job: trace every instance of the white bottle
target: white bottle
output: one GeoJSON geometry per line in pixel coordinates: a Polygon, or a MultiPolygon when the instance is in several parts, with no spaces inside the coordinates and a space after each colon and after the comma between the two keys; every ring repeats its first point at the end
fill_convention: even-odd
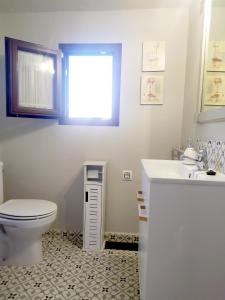
{"type": "Polygon", "coordinates": [[[188,145],[184,152],[183,157],[182,155],[183,159],[185,159],[189,161],[190,162],[191,160],[193,164],[193,161],[197,161],[198,159],[198,154],[196,150],[195,150],[193,146],[193,142],[192,138],[189,138],[188,141],[188,145]]]}

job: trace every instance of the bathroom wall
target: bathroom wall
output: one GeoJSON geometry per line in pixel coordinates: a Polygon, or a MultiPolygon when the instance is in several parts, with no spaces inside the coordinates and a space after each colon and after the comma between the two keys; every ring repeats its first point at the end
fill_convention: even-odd
{"type": "MultiPolygon", "coordinates": [[[[4,67],[2,59],[2,53],[1,51],[0,58],[0,111],[2,111],[2,114],[5,106],[6,105],[2,103],[5,102],[5,86],[4,88],[5,82],[4,71],[4,67]]],[[[1,41],[2,41],[4,34],[4,29],[5,23],[3,19],[3,15],[0,11],[0,37],[1,41]]],[[[0,141],[0,160],[2,160],[2,144],[0,141]]]]}
{"type": "Polygon", "coordinates": [[[2,14],[0,19],[3,24],[1,28],[0,53],[0,89],[1,101],[0,130],[0,142],[2,149],[2,159],[5,165],[5,198],[22,197],[40,198],[52,200],[58,204],[59,212],[57,226],[61,228],[80,230],[82,226],[82,206],[83,188],[82,163],[86,160],[106,160],[108,164],[106,218],[106,230],[118,232],[138,232],[136,190],[140,188],[140,158],[155,158],[170,159],[172,146],[180,144],[183,112],[183,104],[188,27],[188,10],[179,8],[160,9],[121,11],[44,13],[10,14],[2,14]],[[121,42],[123,46],[122,65],[120,119],[120,127],[113,127],[63,126],[52,120],[5,118],[4,56],[4,43],[3,36],[8,36],[45,45],[52,48],[57,48],[58,43],[89,42],[121,42]],[[140,106],[140,86],[142,43],[146,40],[166,40],[166,65],[164,95],[164,104],[159,106],[140,106]],[[130,182],[121,182],[121,169],[133,169],[134,179],[130,182]]]}

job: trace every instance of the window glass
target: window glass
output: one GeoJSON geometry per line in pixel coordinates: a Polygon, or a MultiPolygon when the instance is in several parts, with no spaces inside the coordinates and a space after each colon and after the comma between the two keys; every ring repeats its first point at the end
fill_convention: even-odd
{"type": "Polygon", "coordinates": [[[112,56],[74,56],[69,56],[68,80],[69,82],[68,91],[69,97],[68,113],[69,117],[86,118],[97,118],[110,119],[112,116],[112,64],[113,60],[112,56]]]}
{"type": "Polygon", "coordinates": [[[19,106],[26,107],[40,108],[53,109],[53,78],[55,72],[54,69],[54,61],[51,57],[40,54],[32,53],[18,50],[18,79],[19,101],[19,106]]]}
{"type": "Polygon", "coordinates": [[[121,56],[122,44],[60,44],[59,46],[63,54],[63,71],[62,69],[63,81],[64,116],[60,121],[61,124],[96,125],[119,126],[119,120],[120,88],[121,56]]]}

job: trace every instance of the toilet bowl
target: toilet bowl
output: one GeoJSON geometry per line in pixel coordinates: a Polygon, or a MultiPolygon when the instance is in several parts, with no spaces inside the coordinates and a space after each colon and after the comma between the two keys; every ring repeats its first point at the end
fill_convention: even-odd
{"type": "Polygon", "coordinates": [[[46,200],[32,199],[11,199],[0,205],[0,265],[26,265],[38,263],[42,257],[41,236],[50,226],[52,222],[56,219],[57,207],[55,203],[46,200]]]}

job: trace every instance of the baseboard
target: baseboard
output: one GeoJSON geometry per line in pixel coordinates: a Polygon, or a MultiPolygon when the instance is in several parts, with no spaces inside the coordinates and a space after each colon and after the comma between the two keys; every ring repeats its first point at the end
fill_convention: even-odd
{"type": "MultiPolygon", "coordinates": [[[[105,232],[104,239],[105,239],[105,243],[109,242],[112,243],[117,243],[126,244],[128,243],[133,244],[138,244],[139,238],[138,234],[134,233],[111,232],[110,232],[105,232]]],[[[73,230],[50,229],[49,231],[44,234],[47,235],[51,235],[54,239],[54,236],[61,235],[62,237],[71,241],[75,244],[80,248],[82,248],[83,242],[83,236],[82,232],[73,230]]],[[[132,245],[128,246],[124,245],[124,247],[130,247],[131,249],[132,245]]],[[[123,247],[123,245],[116,245],[119,247],[123,247]]],[[[135,245],[132,247],[137,247],[135,245]]]]}
{"type": "Polygon", "coordinates": [[[133,233],[115,232],[105,232],[105,241],[112,242],[130,243],[138,243],[139,241],[139,235],[137,233],[133,233]]]}

